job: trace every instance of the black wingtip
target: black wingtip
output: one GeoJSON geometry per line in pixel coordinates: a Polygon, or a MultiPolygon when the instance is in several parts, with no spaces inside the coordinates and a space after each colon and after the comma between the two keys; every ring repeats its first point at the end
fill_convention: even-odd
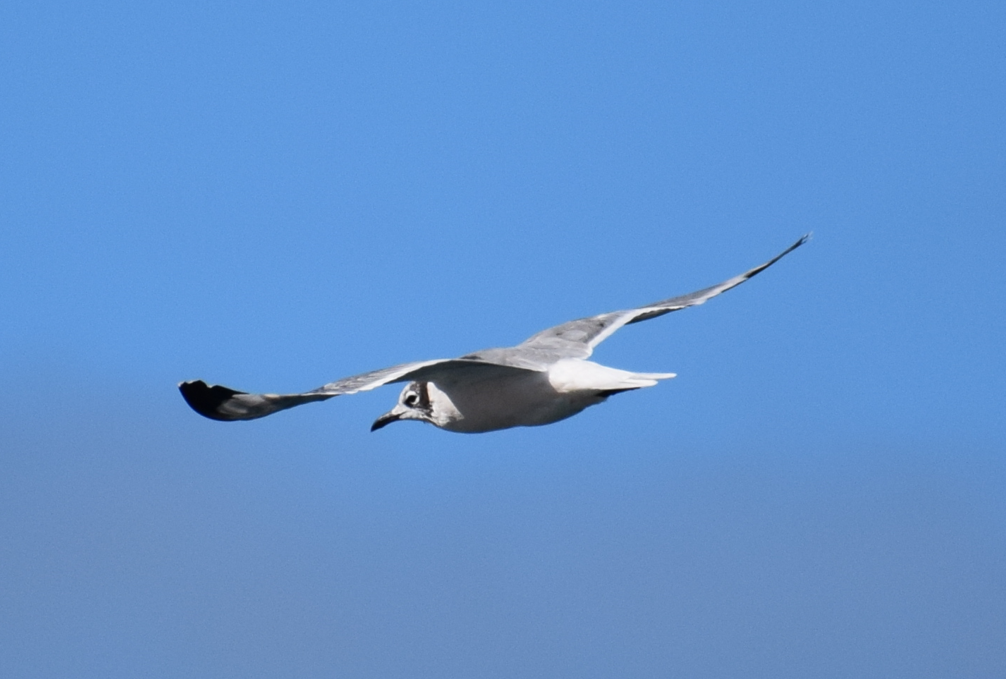
{"type": "Polygon", "coordinates": [[[813,232],[808,232],[802,236],[781,255],[780,256],[787,254],[792,251],[808,242],[813,237],[813,232]]]}
{"type": "Polygon", "coordinates": [[[246,393],[218,385],[211,386],[200,380],[181,382],[178,387],[183,397],[190,407],[198,413],[210,419],[221,421],[230,421],[236,418],[221,414],[220,407],[233,396],[246,393]]]}

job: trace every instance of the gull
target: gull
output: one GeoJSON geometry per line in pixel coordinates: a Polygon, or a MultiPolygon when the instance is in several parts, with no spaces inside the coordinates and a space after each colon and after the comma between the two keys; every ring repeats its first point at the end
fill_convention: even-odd
{"type": "Polygon", "coordinates": [[[200,415],[216,420],[227,421],[256,419],[303,404],[370,390],[387,384],[407,382],[395,406],[372,424],[371,432],[397,421],[417,420],[451,432],[479,433],[521,426],[545,425],[566,419],[619,393],[656,385],[658,381],[675,377],[675,373],[640,373],[611,368],[588,360],[595,347],[620,328],[703,303],[755,276],[809,240],[809,233],[774,258],[731,279],[705,289],[628,310],[605,313],[560,324],[537,333],[517,346],[482,350],[456,358],[421,361],[402,364],[341,379],[308,392],[296,394],[252,394],[196,380],[178,384],[185,401],[200,415]]]}

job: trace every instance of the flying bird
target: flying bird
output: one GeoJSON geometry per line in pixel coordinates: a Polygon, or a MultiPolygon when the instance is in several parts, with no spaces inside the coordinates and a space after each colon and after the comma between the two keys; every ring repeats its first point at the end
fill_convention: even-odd
{"type": "Polygon", "coordinates": [[[731,279],[702,290],[635,308],[570,321],[537,333],[515,347],[486,349],[456,358],[411,362],[342,379],[302,394],[251,394],[197,380],[178,384],[183,397],[196,412],[214,420],[230,421],[255,419],[302,404],[370,390],[391,383],[407,382],[395,406],[372,424],[372,432],[399,420],[419,420],[451,432],[478,433],[515,427],[545,425],[568,418],[619,393],[656,385],[659,380],[676,377],[674,373],[640,373],[615,369],[588,360],[596,346],[624,326],[700,304],[752,278],[807,241],[811,234],[807,234],[773,259],[731,279]]]}

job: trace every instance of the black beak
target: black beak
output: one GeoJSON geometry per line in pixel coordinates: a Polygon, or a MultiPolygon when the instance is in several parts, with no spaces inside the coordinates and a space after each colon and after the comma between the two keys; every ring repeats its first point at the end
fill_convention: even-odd
{"type": "Polygon", "coordinates": [[[389,412],[377,418],[371,427],[371,432],[373,432],[401,419],[401,415],[393,412],[389,412]]]}

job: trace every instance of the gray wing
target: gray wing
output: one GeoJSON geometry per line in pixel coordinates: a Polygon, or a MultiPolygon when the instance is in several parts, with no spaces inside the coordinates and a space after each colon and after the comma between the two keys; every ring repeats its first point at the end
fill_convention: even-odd
{"type": "Polygon", "coordinates": [[[761,272],[809,240],[811,234],[807,234],[771,260],[742,274],[716,285],[688,294],[663,300],[634,309],[611,312],[572,321],[539,332],[514,348],[536,362],[552,362],[561,358],[588,358],[595,347],[620,328],[626,325],[658,317],[671,312],[700,304],[740,284],[761,272]]]}
{"type": "Polygon", "coordinates": [[[463,358],[459,359],[444,359],[407,363],[349,377],[330,383],[311,391],[298,394],[255,394],[238,391],[219,385],[208,385],[202,380],[189,381],[180,383],[179,388],[185,400],[196,412],[210,419],[228,421],[254,419],[303,404],[374,389],[390,383],[439,378],[457,378],[474,373],[485,373],[487,377],[504,372],[527,372],[527,369],[481,360],[463,358]]]}

